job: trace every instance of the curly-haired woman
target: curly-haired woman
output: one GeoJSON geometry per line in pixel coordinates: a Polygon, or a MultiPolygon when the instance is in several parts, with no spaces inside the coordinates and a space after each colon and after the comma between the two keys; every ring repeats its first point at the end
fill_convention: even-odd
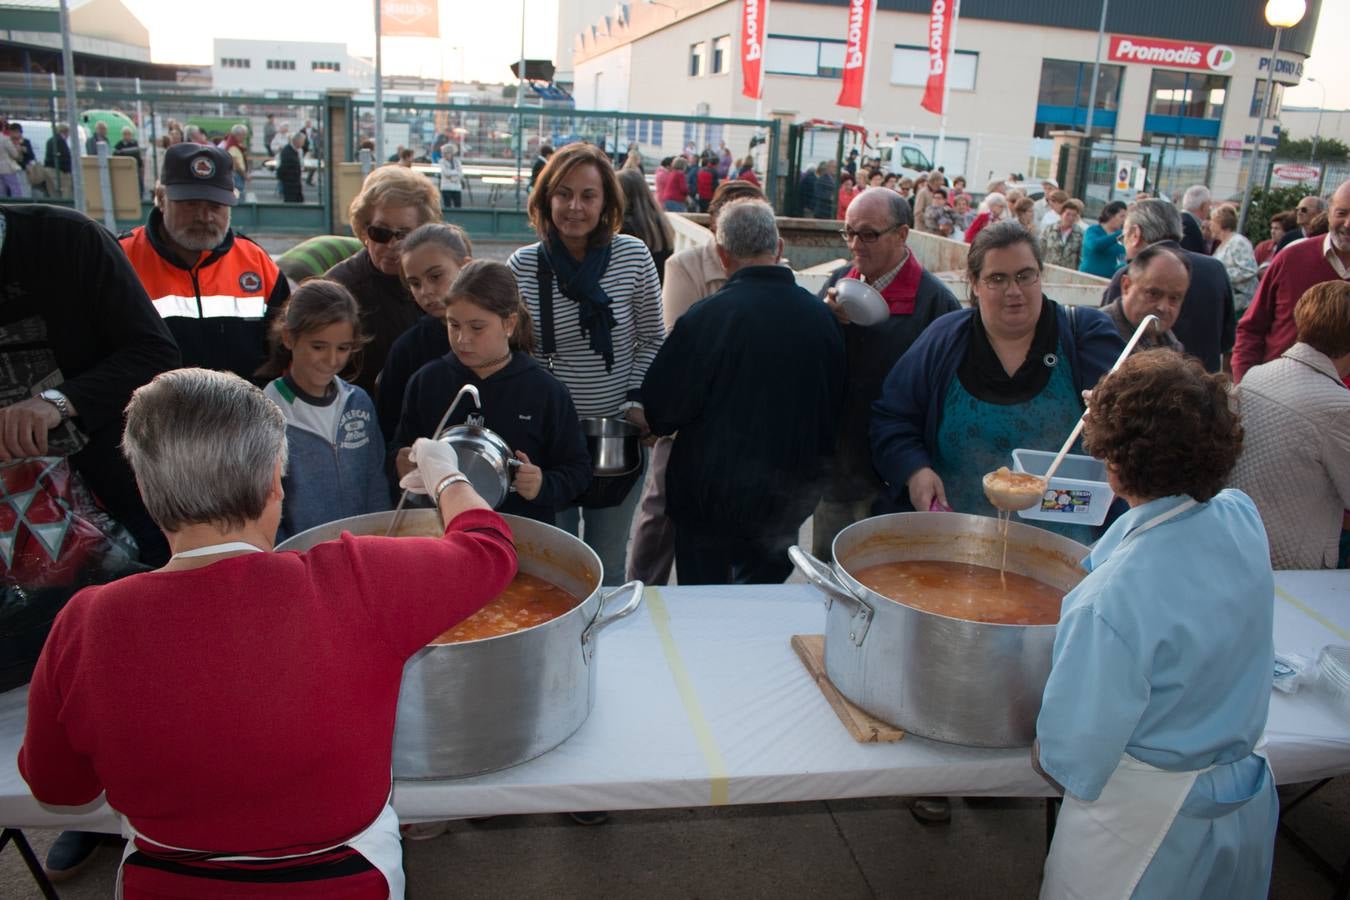
{"type": "Polygon", "coordinates": [[[1084,438],[1088,449],[1106,462],[1111,487],[1132,506],[1105,534],[1084,564],[1091,572],[1064,600],[1032,758],[1066,794],[1046,866],[1042,897],[1093,896],[1265,898],[1268,889],[1279,806],[1272,776],[1258,745],[1267,719],[1273,661],[1273,583],[1264,528],[1254,503],[1239,491],[1222,489],[1242,449],[1243,427],[1229,404],[1227,376],[1207,374],[1200,362],[1165,349],[1133,355],[1091,393],[1084,438]]]}

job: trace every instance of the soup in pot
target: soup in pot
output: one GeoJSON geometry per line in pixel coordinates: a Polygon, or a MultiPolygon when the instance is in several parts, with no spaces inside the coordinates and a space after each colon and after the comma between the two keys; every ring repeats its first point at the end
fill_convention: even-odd
{"type": "Polygon", "coordinates": [[[956,562],[915,560],[897,562],[867,567],[851,574],[866,587],[894,601],[913,608],[949,617],[985,623],[1026,625],[1049,625],[1058,623],[1061,604],[1065,592],[1023,575],[1011,573],[1001,574],[1000,569],[956,562]]]}
{"type": "Polygon", "coordinates": [[[578,598],[559,587],[533,575],[518,573],[505,590],[476,613],[433,640],[432,645],[450,644],[494,637],[529,628],[551,621],[574,608],[580,602],[578,598]]]}

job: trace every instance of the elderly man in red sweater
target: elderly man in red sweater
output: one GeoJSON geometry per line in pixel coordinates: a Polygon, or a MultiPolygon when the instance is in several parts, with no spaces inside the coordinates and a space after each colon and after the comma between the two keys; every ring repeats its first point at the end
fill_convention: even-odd
{"type": "Polygon", "coordinates": [[[1232,359],[1232,373],[1235,382],[1240,380],[1248,369],[1276,359],[1296,341],[1293,307],[1307,289],[1319,283],[1336,280],[1350,280],[1350,180],[1341,183],[1332,196],[1329,211],[1329,232],[1324,236],[1304,239],[1288,246],[1278,254],[1262,278],[1255,298],[1239,324],[1232,359]]]}

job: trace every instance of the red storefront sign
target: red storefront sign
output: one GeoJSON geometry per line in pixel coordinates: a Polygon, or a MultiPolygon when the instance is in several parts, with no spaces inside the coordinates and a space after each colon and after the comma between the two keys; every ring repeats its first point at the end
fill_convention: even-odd
{"type": "Polygon", "coordinates": [[[1117,35],[1110,35],[1109,60],[1118,62],[1147,64],[1212,72],[1225,72],[1232,68],[1235,61],[1235,53],[1232,47],[1225,45],[1214,45],[1196,42],[1182,42],[1164,39],[1117,35]]]}
{"type": "Polygon", "coordinates": [[[764,30],[769,0],[742,0],[741,20],[742,30],[742,65],[743,95],[753,99],[761,99],[763,90],[763,52],[765,40],[764,30]]]}
{"type": "Polygon", "coordinates": [[[930,16],[928,40],[929,62],[928,78],[921,107],[941,116],[945,111],[945,87],[951,49],[951,38],[957,0],[933,0],[930,16]]]}
{"type": "Polygon", "coordinates": [[[869,43],[869,32],[874,0],[849,0],[849,10],[844,63],[841,89],[836,105],[861,109],[865,77],[866,56],[869,43]]]}

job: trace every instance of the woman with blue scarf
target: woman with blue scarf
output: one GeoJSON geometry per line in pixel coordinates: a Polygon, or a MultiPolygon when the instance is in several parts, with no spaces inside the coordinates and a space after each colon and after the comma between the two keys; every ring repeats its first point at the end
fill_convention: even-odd
{"type": "MultiPolygon", "coordinates": [[[[540,174],[529,199],[528,212],[541,241],[517,250],[508,261],[540,337],[537,355],[568,389],[580,417],[625,417],[649,435],[639,387],[664,338],[658,274],[647,247],[637,238],[619,234],[624,212],[623,194],[609,159],[596,147],[576,142],[556,151],[540,174]]],[[[624,494],[583,506],[573,506],[558,513],[558,526],[579,534],[584,523],[584,540],[601,557],[606,585],[623,581],[630,526],[641,489],[640,470],[624,494]]]]}

